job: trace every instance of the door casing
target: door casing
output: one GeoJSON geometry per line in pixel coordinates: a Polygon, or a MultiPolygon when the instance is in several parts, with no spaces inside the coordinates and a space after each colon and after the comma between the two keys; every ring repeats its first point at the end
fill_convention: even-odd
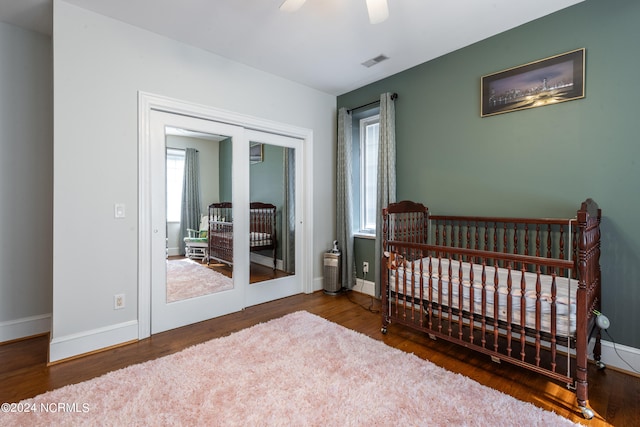
{"type": "Polygon", "coordinates": [[[138,167],[139,171],[138,224],[138,314],[139,340],[151,336],[151,279],[153,227],[152,220],[151,142],[150,123],[151,110],[154,110],[239,126],[249,129],[302,139],[302,182],[296,184],[302,187],[303,200],[297,226],[300,227],[301,261],[299,265],[299,271],[304,293],[313,292],[313,158],[313,131],[292,125],[227,111],[140,91],[138,95],[138,167]]]}

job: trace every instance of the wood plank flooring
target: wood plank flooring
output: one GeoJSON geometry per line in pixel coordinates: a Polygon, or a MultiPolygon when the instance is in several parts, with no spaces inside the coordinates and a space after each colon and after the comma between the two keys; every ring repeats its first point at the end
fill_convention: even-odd
{"type": "Polygon", "coordinates": [[[576,422],[592,426],[640,426],[640,378],[609,369],[600,372],[593,364],[589,369],[589,384],[590,404],[597,416],[588,422],[582,418],[575,405],[575,395],[564,386],[537,374],[504,363],[495,365],[488,357],[442,341],[434,341],[423,335],[392,324],[385,336],[380,331],[379,301],[365,295],[352,293],[331,296],[318,292],[310,295],[299,295],[248,308],[240,312],[155,335],[148,339],[47,367],[48,336],[37,337],[0,346],[0,402],[16,402],[56,388],[90,379],[116,369],[167,355],[195,344],[226,335],[261,322],[276,318],[294,311],[305,310],[433,362],[449,370],[469,377],[481,383],[547,410],[553,411],[576,422]]]}

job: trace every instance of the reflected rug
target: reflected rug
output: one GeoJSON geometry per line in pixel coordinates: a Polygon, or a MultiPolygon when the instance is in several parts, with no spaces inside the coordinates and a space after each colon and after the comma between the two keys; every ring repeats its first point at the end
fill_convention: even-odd
{"type": "Polygon", "coordinates": [[[232,279],[199,263],[189,259],[179,259],[177,260],[167,260],[167,302],[172,302],[196,297],[226,290],[234,288],[232,279]]]}
{"type": "Polygon", "coordinates": [[[144,426],[400,426],[573,426],[569,420],[482,385],[464,376],[449,372],[429,362],[314,315],[301,311],[194,346],[172,355],[122,369],[85,382],[64,387],[15,404],[22,411],[0,414],[0,421],[15,426],[87,425],[144,426]]]}

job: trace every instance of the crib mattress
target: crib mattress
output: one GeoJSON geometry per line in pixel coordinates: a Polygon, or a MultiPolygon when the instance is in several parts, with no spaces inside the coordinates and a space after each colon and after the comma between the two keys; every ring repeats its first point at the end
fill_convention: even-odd
{"type": "MultiPolygon", "coordinates": [[[[232,246],[233,238],[233,234],[229,232],[211,232],[211,242],[213,246],[220,247],[229,248],[232,246]]],[[[270,246],[273,244],[273,240],[271,238],[271,234],[267,233],[251,232],[250,235],[250,246],[255,247],[270,246]]]]}
{"type": "Polygon", "coordinates": [[[556,309],[556,336],[572,336],[576,331],[576,299],[577,281],[564,277],[556,277],[555,304],[552,295],[552,285],[553,277],[549,275],[540,275],[541,292],[538,299],[536,291],[537,274],[524,272],[524,290],[522,284],[523,273],[518,270],[511,270],[511,291],[507,282],[509,269],[484,266],[486,281],[482,283],[482,265],[446,259],[428,257],[397,268],[397,283],[395,274],[390,278],[389,287],[393,292],[419,297],[421,285],[423,289],[423,300],[429,300],[429,289],[431,289],[431,301],[441,305],[482,315],[482,300],[485,295],[485,312],[487,317],[495,318],[495,297],[497,293],[497,319],[520,327],[522,309],[525,313],[525,327],[535,329],[538,315],[542,331],[551,333],[552,319],[552,304],[556,309]],[[508,318],[508,299],[511,299],[511,319],[508,318]],[[460,307],[460,291],[462,291],[462,307],[460,307]],[[473,283],[470,278],[472,269],[474,274],[473,283]],[[535,310],[539,299],[540,311],[535,310]],[[432,267],[431,275],[429,271],[429,263],[432,267]],[[410,286],[414,287],[412,295],[410,286]]]}
{"type": "Polygon", "coordinates": [[[253,247],[271,246],[272,244],[271,234],[267,233],[257,232],[250,232],[250,246],[253,247]]]}

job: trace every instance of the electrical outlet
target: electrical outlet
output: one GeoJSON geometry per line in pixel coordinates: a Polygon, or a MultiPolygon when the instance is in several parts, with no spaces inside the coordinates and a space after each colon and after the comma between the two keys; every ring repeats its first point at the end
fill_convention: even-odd
{"type": "Polygon", "coordinates": [[[368,273],[369,271],[369,263],[365,261],[363,263],[363,273],[368,273]]]}
{"type": "Polygon", "coordinates": [[[115,295],[114,296],[114,308],[115,310],[122,309],[125,307],[125,294],[117,294],[115,295]]]}

